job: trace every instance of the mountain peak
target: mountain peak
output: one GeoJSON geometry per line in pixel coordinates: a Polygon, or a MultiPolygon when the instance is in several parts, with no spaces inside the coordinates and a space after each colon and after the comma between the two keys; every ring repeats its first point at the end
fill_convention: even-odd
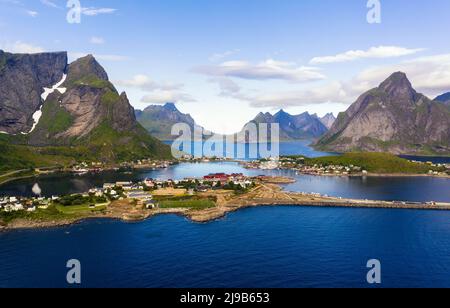
{"type": "Polygon", "coordinates": [[[405,73],[401,72],[396,72],[392,74],[385,80],[380,84],[379,88],[387,92],[388,92],[394,89],[405,89],[409,90],[414,88],[413,87],[410,81],[405,73]]]}
{"type": "Polygon", "coordinates": [[[86,78],[90,78],[94,77],[104,81],[108,81],[109,79],[107,74],[103,67],[99,64],[93,55],[89,54],[89,55],[80,58],[75,61],[69,65],[69,70],[68,77],[72,80],[80,80],[86,78]]]}
{"type": "Polygon", "coordinates": [[[166,110],[173,112],[177,112],[178,110],[175,104],[176,103],[167,102],[169,103],[167,103],[162,107],[166,110]]]}
{"type": "Polygon", "coordinates": [[[412,86],[412,85],[408,78],[406,74],[401,72],[394,73],[382,83],[381,83],[379,88],[391,96],[398,97],[404,97],[409,99],[413,99],[416,93],[412,86]]]}
{"type": "Polygon", "coordinates": [[[424,153],[441,153],[447,155],[450,151],[450,113],[438,101],[432,101],[425,96],[416,92],[405,74],[401,72],[393,74],[382,83],[379,88],[370,90],[362,95],[350,106],[346,112],[340,115],[329,131],[317,144],[320,149],[335,152],[367,151],[374,152],[390,152],[396,154],[403,154],[420,155],[424,153]]]}

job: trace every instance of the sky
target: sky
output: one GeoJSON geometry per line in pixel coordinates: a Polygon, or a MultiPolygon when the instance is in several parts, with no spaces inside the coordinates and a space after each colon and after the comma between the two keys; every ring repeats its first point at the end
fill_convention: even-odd
{"type": "Polygon", "coordinates": [[[260,112],[276,112],[281,109],[294,114],[305,112],[324,114],[332,111],[335,115],[345,110],[364,92],[378,85],[391,74],[397,71],[405,72],[417,90],[432,98],[450,90],[450,45],[448,39],[450,0],[435,0],[430,3],[419,0],[212,0],[81,0],[80,23],[68,23],[68,0],[0,0],[0,49],[11,52],[26,53],[68,51],[70,60],[92,53],[108,72],[110,79],[120,91],[126,91],[132,105],[139,110],[149,105],[174,101],[182,112],[190,113],[199,124],[217,133],[235,133],[260,112]],[[369,24],[368,13],[379,22],[369,24]],[[380,16],[374,9],[380,7],[380,16]]]}

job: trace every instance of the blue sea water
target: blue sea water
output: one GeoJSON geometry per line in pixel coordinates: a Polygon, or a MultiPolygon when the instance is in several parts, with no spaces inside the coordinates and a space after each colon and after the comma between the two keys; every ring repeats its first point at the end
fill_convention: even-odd
{"type": "MultiPolygon", "coordinates": [[[[155,217],[144,222],[130,223],[108,220],[90,220],[69,227],[41,230],[28,230],[0,233],[0,287],[66,287],[66,263],[70,258],[82,261],[82,287],[360,287],[366,287],[367,260],[378,259],[382,265],[382,287],[450,287],[450,212],[407,210],[292,207],[286,206],[245,209],[228,215],[223,219],[205,224],[193,223],[182,217],[172,215],[155,217]]],[[[361,178],[299,176],[290,171],[245,170],[236,162],[206,164],[181,164],[168,169],[129,173],[107,172],[76,177],[60,174],[16,181],[0,187],[0,195],[31,195],[33,184],[38,183],[45,195],[83,192],[90,188],[108,182],[142,179],[148,177],[167,179],[202,176],[212,172],[240,172],[250,175],[285,175],[295,177],[298,182],[284,186],[289,191],[317,192],[334,196],[368,199],[418,201],[450,201],[450,180],[424,177],[402,178],[361,178]]],[[[292,154],[306,154],[302,147],[294,144],[287,147],[292,149],[292,154]]]]}
{"type": "Polygon", "coordinates": [[[299,141],[280,142],[278,148],[278,152],[269,152],[276,149],[270,144],[255,144],[257,143],[245,144],[241,143],[235,144],[220,144],[217,147],[217,143],[213,141],[197,142],[188,143],[186,148],[185,144],[181,145],[174,145],[173,141],[166,141],[165,143],[172,146],[176,149],[183,152],[188,153],[197,157],[211,157],[215,156],[220,157],[225,157],[240,160],[253,160],[261,158],[266,158],[280,155],[284,156],[291,155],[302,155],[313,158],[324,156],[335,155],[335,153],[331,153],[316,151],[310,146],[312,142],[311,140],[297,140],[299,141]]]}
{"type": "Polygon", "coordinates": [[[78,259],[81,263],[83,287],[251,287],[259,288],[277,287],[369,287],[366,281],[368,259],[379,259],[382,265],[382,287],[450,287],[450,213],[429,211],[280,207],[262,207],[244,210],[228,215],[225,219],[205,224],[195,224],[177,216],[160,216],[144,222],[129,224],[116,221],[100,220],[89,221],[71,227],[46,230],[20,231],[0,235],[0,287],[66,287],[66,262],[70,259],[78,259]]]}

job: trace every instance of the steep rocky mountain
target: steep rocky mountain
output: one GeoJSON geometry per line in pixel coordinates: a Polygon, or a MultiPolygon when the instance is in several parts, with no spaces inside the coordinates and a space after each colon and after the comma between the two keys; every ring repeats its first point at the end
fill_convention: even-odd
{"type": "Polygon", "coordinates": [[[5,132],[11,134],[27,133],[32,129],[34,122],[33,115],[39,108],[42,102],[41,96],[44,88],[50,88],[61,80],[66,69],[67,63],[67,52],[32,54],[33,55],[24,54],[11,54],[0,50],[0,132],[5,132]]]}
{"type": "MultiPolygon", "coordinates": [[[[93,56],[89,55],[70,64],[61,65],[61,70],[50,80],[45,84],[46,89],[36,89],[41,98],[31,107],[24,108],[23,117],[28,119],[27,133],[16,136],[11,135],[21,130],[10,130],[5,132],[12,133],[8,136],[13,143],[42,148],[51,146],[58,147],[61,152],[69,146],[74,155],[85,157],[93,157],[97,160],[108,161],[119,161],[149,157],[170,157],[170,148],[151,136],[136,120],[134,109],[130,104],[125,93],[119,94],[108,78],[107,74],[93,56]]],[[[41,73],[32,67],[28,72],[24,71],[17,73],[22,78],[30,78],[41,73]]],[[[8,91],[14,93],[20,91],[13,87],[8,91]]],[[[53,59],[51,54],[41,57],[53,59]]]]}
{"type": "MultiPolygon", "coordinates": [[[[250,123],[260,124],[261,123],[268,123],[266,124],[278,123],[280,128],[280,140],[285,141],[307,139],[317,139],[327,132],[328,129],[326,127],[317,116],[313,116],[306,112],[299,115],[291,115],[283,110],[281,110],[274,115],[267,113],[259,113],[250,123]]],[[[245,140],[247,141],[254,142],[254,140],[245,140]]]]}
{"type": "Polygon", "coordinates": [[[318,117],[322,124],[324,124],[327,129],[330,129],[336,120],[336,118],[333,113],[329,113],[322,117],[321,118],[316,115],[314,115],[318,117]]]}
{"type": "Polygon", "coordinates": [[[435,98],[435,102],[436,101],[440,102],[448,106],[450,106],[450,92],[443,94],[435,98]]]}
{"type": "Polygon", "coordinates": [[[346,112],[340,114],[328,133],[321,138],[316,145],[318,149],[340,152],[358,151],[389,152],[396,154],[450,154],[450,109],[443,104],[432,100],[414,90],[405,73],[397,72],[392,75],[378,87],[363,94],[358,99],[346,112]]]}
{"type": "Polygon", "coordinates": [[[171,135],[173,125],[180,123],[188,124],[193,133],[194,127],[203,128],[196,124],[195,120],[188,114],[184,114],[178,110],[174,103],[167,103],[164,105],[155,105],[149,106],[142,111],[140,110],[136,110],[136,117],[139,123],[153,136],[161,140],[166,141],[175,139],[177,137],[171,135]]]}

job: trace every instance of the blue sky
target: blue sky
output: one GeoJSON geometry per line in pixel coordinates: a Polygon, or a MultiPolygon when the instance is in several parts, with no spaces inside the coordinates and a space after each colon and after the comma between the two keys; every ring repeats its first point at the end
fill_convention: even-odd
{"type": "Polygon", "coordinates": [[[450,0],[436,0],[429,4],[419,0],[381,0],[381,24],[367,23],[367,0],[161,0],[131,1],[80,0],[83,10],[80,24],[68,24],[66,0],[0,0],[0,48],[13,52],[68,51],[71,60],[88,53],[94,54],[106,69],[119,90],[126,91],[132,104],[139,109],[151,104],[175,101],[182,112],[189,112],[202,125],[217,132],[235,132],[259,112],[275,112],[282,108],[292,113],[311,112],[320,114],[343,111],[363,92],[377,85],[395,71],[401,70],[406,72],[417,89],[431,97],[450,90],[450,48],[448,39],[450,0]]]}

